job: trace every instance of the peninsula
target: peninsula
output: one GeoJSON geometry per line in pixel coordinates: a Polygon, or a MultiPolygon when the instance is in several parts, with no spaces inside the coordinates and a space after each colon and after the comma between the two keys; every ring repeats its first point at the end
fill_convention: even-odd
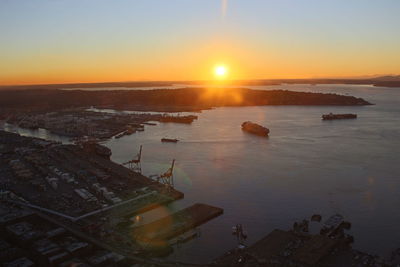
{"type": "Polygon", "coordinates": [[[219,88],[185,88],[183,89],[126,90],[99,91],[67,90],[8,90],[0,91],[0,107],[5,111],[23,111],[56,110],[68,108],[86,107],[109,108],[119,110],[142,110],[167,112],[198,111],[217,107],[234,106],[294,105],[306,105],[353,106],[372,105],[364,99],[351,96],[347,96],[329,93],[321,93],[299,92],[283,90],[255,90],[243,88],[231,88],[227,89],[219,88]]]}

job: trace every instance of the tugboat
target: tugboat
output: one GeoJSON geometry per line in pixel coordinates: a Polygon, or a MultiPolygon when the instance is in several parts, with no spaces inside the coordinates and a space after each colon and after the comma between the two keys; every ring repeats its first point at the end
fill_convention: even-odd
{"type": "Polygon", "coordinates": [[[163,138],[162,137],[161,142],[165,142],[176,143],[180,140],[177,139],[163,138]]]}
{"type": "Polygon", "coordinates": [[[357,114],[338,114],[328,113],[330,114],[326,114],[322,115],[322,120],[328,120],[345,119],[355,119],[357,118],[357,114]]]}
{"type": "Polygon", "coordinates": [[[244,122],[243,122],[241,126],[243,131],[249,132],[249,133],[261,136],[267,137],[269,133],[270,132],[268,128],[262,126],[252,122],[248,121],[244,122]]]}

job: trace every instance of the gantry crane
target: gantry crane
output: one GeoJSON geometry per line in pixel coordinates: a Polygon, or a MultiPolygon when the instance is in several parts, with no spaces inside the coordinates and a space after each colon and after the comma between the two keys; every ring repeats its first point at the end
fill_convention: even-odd
{"type": "Polygon", "coordinates": [[[171,165],[171,166],[165,173],[158,175],[151,175],[150,177],[154,179],[158,182],[165,185],[168,189],[170,189],[174,187],[173,171],[175,160],[174,158],[171,165]]]}
{"type": "Polygon", "coordinates": [[[142,145],[140,145],[139,153],[135,156],[137,157],[127,162],[123,163],[123,165],[128,165],[128,168],[136,172],[141,173],[141,161],[142,145]]]}

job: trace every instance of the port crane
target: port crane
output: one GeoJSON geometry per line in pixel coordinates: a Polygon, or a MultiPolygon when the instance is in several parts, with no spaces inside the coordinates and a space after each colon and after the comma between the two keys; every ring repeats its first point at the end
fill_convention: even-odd
{"type": "Polygon", "coordinates": [[[141,165],[141,161],[142,145],[140,145],[139,153],[135,156],[137,157],[127,162],[123,163],[123,165],[128,165],[128,168],[133,171],[140,173],[142,172],[141,165]]]}
{"type": "Polygon", "coordinates": [[[165,173],[158,175],[150,175],[149,177],[154,179],[158,182],[165,185],[168,189],[169,189],[174,187],[173,170],[174,169],[175,159],[173,159],[171,166],[165,173]]]}

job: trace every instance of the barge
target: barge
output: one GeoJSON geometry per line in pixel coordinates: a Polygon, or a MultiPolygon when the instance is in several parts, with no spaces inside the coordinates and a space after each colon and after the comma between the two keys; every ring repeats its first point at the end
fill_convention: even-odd
{"type": "Polygon", "coordinates": [[[180,140],[177,139],[163,138],[162,137],[161,142],[163,142],[176,143],[180,140]]]}
{"type": "Polygon", "coordinates": [[[357,114],[338,114],[328,113],[330,114],[326,114],[322,115],[322,120],[329,120],[346,119],[355,119],[357,118],[357,114]]]}
{"type": "Polygon", "coordinates": [[[241,126],[243,131],[249,132],[249,133],[261,136],[263,136],[267,137],[269,134],[269,129],[260,125],[257,124],[249,121],[245,121],[247,122],[243,122],[241,126]]]}

